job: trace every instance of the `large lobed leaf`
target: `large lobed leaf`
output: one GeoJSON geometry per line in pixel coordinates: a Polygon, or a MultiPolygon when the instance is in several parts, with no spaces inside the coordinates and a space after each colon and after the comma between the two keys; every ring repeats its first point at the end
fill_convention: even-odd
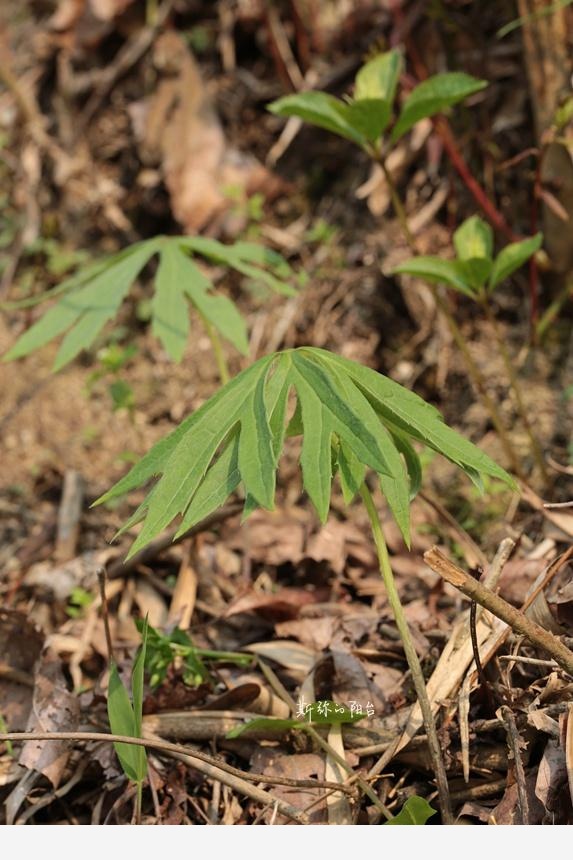
{"type": "Polygon", "coordinates": [[[347,504],[358,493],[368,467],[378,475],[382,491],[405,540],[409,544],[409,502],[420,485],[421,468],[411,441],[424,443],[460,467],[477,484],[484,473],[516,487],[511,477],[488,456],[445,424],[440,413],[418,396],[375,371],[321,349],[306,347],[265,356],[233,379],[156,446],[96,503],[105,502],[143,485],[155,475],[159,478],[128,523],[145,522],[130,550],[130,557],[174,520],[182,516],[178,535],[215,511],[241,483],[245,497],[245,516],[257,507],[274,508],[276,471],[285,436],[302,434],[301,465],[304,488],[324,523],[328,515],[332,480],[337,470],[347,504]],[[288,392],[295,392],[298,406],[286,428],[288,392]]]}
{"type": "Polygon", "coordinates": [[[214,293],[212,283],[190,257],[196,255],[229,267],[279,293],[292,295],[295,290],[285,281],[293,275],[286,261],[277,253],[248,242],[225,245],[215,240],[198,237],[158,237],[135,245],[89,266],[83,271],[66,280],[60,287],[47,294],[46,298],[58,295],[58,300],[14,345],[3,357],[4,362],[28,355],[66,332],[56,357],[53,370],[59,370],[92,345],[106,324],[117,314],[133,283],[154,255],[160,256],[151,306],[153,332],[173,360],[180,361],[186,348],[189,331],[189,302],[206,324],[212,326],[243,355],[248,351],[247,329],[243,319],[233,302],[224,295],[214,293]]]}

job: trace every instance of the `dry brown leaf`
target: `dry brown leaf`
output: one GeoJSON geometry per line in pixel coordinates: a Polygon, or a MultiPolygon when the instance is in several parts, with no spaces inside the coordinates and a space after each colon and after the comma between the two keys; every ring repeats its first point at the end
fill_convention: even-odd
{"type": "Polygon", "coordinates": [[[287,563],[297,564],[303,557],[306,531],[305,520],[299,513],[284,509],[278,509],[271,512],[260,510],[254,512],[245,525],[230,542],[232,548],[241,549],[252,560],[270,565],[277,566],[287,563]]]}
{"type": "Polygon", "coordinates": [[[349,707],[353,702],[360,706],[365,714],[368,704],[372,706],[376,715],[380,715],[384,709],[385,704],[383,696],[369,678],[360,660],[351,653],[338,650],[331,651],[334,667],[332,682],[332,695],[334,700],[349,707]]]}
{"type": "Polygon", "coordinates": [[[546,520],[558,528],[557,529],[568,537],[573,537],[573,511],[558,511],[545,508],[543,500],[528,486],[522,485],[521,489],[523,498],[536,510],[543,514],[546,520]]]}
{"type": "MultiPolygon", "coordinates": [[[[304,754],[286,755],[271,749],[257,749],[250,761],[253,771],[271,776],[277,776],[303,780],[314,778],[325,780],[325,763],[321,756],[314,754],[304,754]]],[[[287,801],[297,808],[303,809],[315,802],[323,790],[306,788],[295,788],[279,785],[271,787],[273,795],[287,801]]],[[[327,823],[325,804],[323,800],[309,811],[310,823],[315,824],[327,823]]],[[[273,817],[273,810],[269,809],[265,814],[265,821],[277,824],[286,824],[291,823],[282,816],[273,817]]]]}
{"type": "Polygon", "coordinates": [[[55,565],[51,562],[41,562],[32,566],[26,574],[23,581],[26,586],[43,591],[59,602],[65,603],[75,588],[82,588],[89,591],[95,589],[97,585],[97,570],[106,564],[110,557],[117,555],[117,550],[108,548],[103,550],[95,551],[87,551],[63,564],[55,565]]]}
{"type": "Polygon", "coordinates": [[[520,605],[524,602],[527,591],[547,564],[547,558],[517,558],[508,560],[500,580],[499,594],[506,600],[516,605],[520,605]]]}
{"type": "Polygon", "coordinates": [[[101,20],[109,21],[122,14],[128,7],[134,3],[134,0],[89,0],[89,6],[94,15],[101,20]]]}
{"type": "Polygon", "coordinates": [[[23,731],[26,727],[32,705],[34,666],[40,655],[45,640],[41,632],[21,613],[0,608],[0,714],[4,720],[9,731],[23,731]]]}
{"type": "Polygon", "coordinates": [[[565,752],[561,746],[558,739],[549,738],[541,761],[539,765],[535,787],[535,794],[544,806],[548,816],[555,816],[556,820],[562,821],[563,814],[562,803],[563,793],[567,786],[567,772],[565,752]]]}
{"type": "Polygon", "coordinates": [[[254,612],[270,620],[282,621],[296,618],[302,606],[318,602],[326,596],[326,590],[319,590],[311,591],[303,589],[289,588],[283,588],[272,594],[261,594],[253,591],[240,597],[232,603],[226,613],[227,617],[246,612],[254,612]]]}
{"type": "Polygon", "coordinates": [[[312,649],[299,644],[285,640],[274,640],[276,641],[253,643],[245,647],[244,650],[252,652],[266,659],[273,660],[291,671],[300,672],[305,675],[309,673],[320,655],[312,649]]]}
{"type": "MultiPolygon", "coordinates": [[[[280,718],[288,718],[290,714],[290,707],[267,686],[261,686],[261,677],[258,675],[248,675],[243,672],[240,677],[241,682],[240,686],[251,684],[255,684],[259,691],[257,697],[249,703],[249,709],[253,712],[264,715],[274,716],[280,718]]],[[[232,682],[229,682],[230,687],[232,682]]]]}
{"type": "Polygon", "coordinates": [[[165,183],[170,195],[173,215],[187,233],[195,233],[202,230],[232,205],[226,189],[232,188],[247,196],[258,191],[274,194],[279,184],[259,162],[231,147],[226,140],[221,124],[214,110],[199,68],[182,37],[171,30],[162,33],[155,42],[153,59],[160,76],[154,92],[144,106],[143,116],[132,113],[132,120],[137,121],[136,132],[142,137],[140,147],[142,160],[148,164],[161,164],[165,183]]]}
{"type": "Polygon", "coordinates": [[[535,793],[536,778],[534,773],[526,775],[525,785],[529,812],[529,820],[522,822],[518,799],[517,784],[513,784],[505,790],[503,798],[491,812],[488,823],[495,825],[537,825],[542,823],[544,812],[544,808],[535,793]]]}
{"type": "MultiPolygon", "coordinates": [[[[80,711],[78,698],[68,691],[60,660],[47,648],[41,657],[36,673],[31,716],[26,731],[61,732],[77,731],[80,711]]],[[[54,787],[58,786],[67,764],[70,750],[70,743],[66,741],[27,741],[23,746],[19,761],[22,766],[41,773],[51,782],[54,787]]]]}
{"type": "Polygon", "coordinates": [[[191,564],[186,553],[182,560],[170,605],[167,621],[169,625],[176,625],[186,631],[190,626],[196,600],[198,580],[197,574],[194,568],[191,564]]]}
{"type": "Polygon", "coordinates": [[[142,578],[138,578],[134,598],[142,617],[148,617],[150,625],[157,629],[162,629],[167,625],[168,611],[164,597],[159,594],[152,584],[142,578]]]}
{"type": "Polygon", "coordinates": [[[332,641],[333,632],[338,621],[335,617],[323,617],[321,618],[303,618],[296,620],[282,622],[275,625],[275,631],[278,636],[283,637],[291,637],[295,638],[305,645],[318,652],[322,651],[329,647],[332,641]]]}

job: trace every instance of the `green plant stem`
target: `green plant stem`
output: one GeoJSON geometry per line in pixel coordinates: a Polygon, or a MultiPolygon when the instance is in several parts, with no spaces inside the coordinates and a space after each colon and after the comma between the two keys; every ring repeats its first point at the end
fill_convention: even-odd
{"type": "Polygon", "coordinates": [[[224,352],[220,337],[212,325],[201,312],[199,312],[201,319],[211,342],[217,365],[222,386],[228,383],[230,379],[230,374],[224,352]]]}
{"type": "Polygon", "coordinates": [[[536,327],[536,336],[540,339],[544,336],[547,330],[553,323],[558,316],[562,308],[573,294],[573,279],[568,278],[565,288],[559,293],[542,315],[536,327]]]}
{"type": "Polygon", "coordinates": [[[532,445],[532,451],[536,462],[545,481],[549,480],[548,474],[540,442],[535,433],[529,419],[520,384],[496,318],[492,311],[488,298],[484,297],[480,303],[494,333],[500,355],[504,363],[522,422],[532,445]]]}
{"type": "Polygon", "coordinates": [[[382,170],[389,189],[393,207],[401,227],[404,236],[410,249],[413,253],[417,254],[416,241],[410,229],[405,208],[399,195],[392,177],[387,167],[384,157],[375,152],[371,151],[370,154],[379,165],[382,170]]]}
{"type": "Polygon", "coordinates": [[[443,824],[453,824],[448,785],[446,772],[431,705],[428,695],[421,666],[409,629],[396,586],[382,529],[373,499],[367,484],[363,483],[360,491],[369,519],[378,557],[380,571],[399,632],[421,710],[427,735],[430,754],[435,773],[443,824]]]}
{"type": "MultiPolygon", "coordinates": [[[[515,474],[524,481],[525,477],[518,459],[515,454],[497,407],[487,392],[485,381],[475,362],[472,357],[463,335],[446,303],[440,296],[436,287],[428,284],[439,310],[443,315],[450,330],[451,334],[463,357],[469,375],[480,398],[490,417],[500,439],[504,451],[515,474]]],[[[415,239],[409,227],[406,212],[391,175],[387,168],[383,155],[372,149],[368,149],[369,154],[381,167],[389,189],[393,207],[410,250],[415,254],[418,253],[415,239]]]]}

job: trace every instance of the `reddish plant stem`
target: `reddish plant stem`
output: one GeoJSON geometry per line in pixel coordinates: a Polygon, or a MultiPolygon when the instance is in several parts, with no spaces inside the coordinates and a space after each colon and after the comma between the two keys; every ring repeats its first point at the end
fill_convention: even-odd
{"type": "Polygon", "coordinates": [[[503,215],[489,198],[472,174],[470,169],[457,146],[453,137],[449,124],[444,117],[433,118],[433,123],[453,166],[483,212],[494,227],[511,242],[517,239],[503,215]]]}
{"type": "MultiPolygon", "coordinates": [[[[516,237],[503,215],[489,198],[484,190],[475,178],[457,146],[448,121],[442,116],[432,118],[434,127],[453,166],[478,205],[491,223],[498,231],[510,241],[515,241],[516,237]]],[[[420,82],[428,78],[428,71],[417,49],[410,32],[405,32],[404,41],[416,75],[420,82]]],[[[403,15],[400,8],[394,8],[397,22],[403,24],[403,15]]]]}

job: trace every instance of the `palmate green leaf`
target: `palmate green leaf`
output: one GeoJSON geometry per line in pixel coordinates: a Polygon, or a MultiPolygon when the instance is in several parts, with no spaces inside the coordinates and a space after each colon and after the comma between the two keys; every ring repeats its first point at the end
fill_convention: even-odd
{"type": "MultiPolygon", "coordinates": [[[[160,256],[152,302],[152,330],[173,360],[181,360],[189,334],[188,299],[208,325],[212,326],[244,355],[248,348],[246,325],[234,303],[223,295],[214,293],[212,283],[190,258],[190,254],[200,255],[211,261],[229,266],[254,281],[259,281],[272,290],[290,296],[297,293],[285,280],[293,275],[288,263],[277,253],[248,242],[241,242],[228,246],[213,240],[200,237],[160,237],[131,245],[120,253],[91,264],[67,280],[58,288],[46,294],[46,299],[61,295],[57,302],[26,332],[22,335],[1,360],[8,361],[26,356],[66,332],[52,369],[59,370],[84,350],[92,345],[106,324],[117,314],[133,283],[153,256],[160,256]]],[[[37,303],[35,299],[25,304],[37,303]]]]}
{"type": "Polygon", "coordinates": [[[370,403],[346,375],[330,368],[330,376],[336,380],[336,387],[355,414],[359,415],[364,427],[369,430],[378,437],[378,442],[383,455],[386,466],[385,471],[379,473],[381,488],[406,543],[410,546],[409,511],[409,493],[408,482],[404,464],[390,434],[387,429],[380,421],[370,403]]]}
{"type": "Polygon", "coordinates": [[[215,295],[209,292],[211,283],[192,260],[182,252],[180,248],[176,248],[173,252],[178,274],[182,288],[202,317],[209,323],[240,352],[244,355],[248,352],[248,339],[246,325],[244,320],[233,302],[223,295],[215,295]]]}
{"type": "Polygon", "coordinates": [[[495,477],[516,488],[512,478],[483,452],[446,425],[440,413],[415,394],[370,369],[317,348],[305,347],[264,357],[227,384],[170,435],[155,446],[138,465],[98,502],[105,501],[143,484],[155,474],[160,477],[130,521],[145,517],[144,524],[128,555],[132,556],[181,514],[179,534],[214,511],[242,483],[246,497],[244,515],[260,506],[273,509],[276,471],[285,435],[303,434],[301,461],[304,487],[323,522],[328,514],[332,474],[337,467],[346,502],[350,501],[360,489],[367,467],[377,472],[384,495],[407,543],[409,539],[409,501],[420,487],[421,467],[411,441],[420,441],[457,465],[478,485],[483,473],[495,477]],[[290,389],[296,392],[297,406],[287,428],[287,404],[290,389]]]}
{"type": "Polygon", "coordinates": [[[446,425],[440,412],[417,395],[390,379],[364,366],[321,349],[312,348],[312,352],[322,357],[325,363],[331,362],[345,371],[349,375],[368,398],[383,421],[386,417],[392,426],[397,428],[408,436],[425,444],[463,469],[469,475],[476,472],[488,475],[504,482],[513,489],[518,488],[514,479],[482,451],[458,433],[446,425]]]}
{"type": "Polygon", "coordinates": [[[409,479],[409,501],[411,502],[417,495],[420,489],[422,480],[422,470],[420,460],[416,452],[405,434],[393,427],[387,421],[387,425],[393,439],[395,446],[404,458],[409,479]]]}
{"type": "Polygon", "coordinates": [[[3,358],[4,362],[25,356],[38,349],[68,329],[79,320],[79,331],[75,333],[73,327],[62,343],[54,365],[54,370],[60,369],[84,348],[91,344],[108,319],[114,316],[131,284],[156,250],[153,242],[139,244],[112,265],[97,270],[95,277],[78,288],[67,292],[55,305],[22,336],[3,358]]]}
{"type": "Polygon", "coordinates": [[[363,483],[366,471],[366,466],[357,458],[349,447],[343,442],[339,442],[337,461],[339,478],[345,504],[349,505],[358,494],[363,483]]]}
{"type": "Polygon", "coordinates": [[[391,140],[395,142],[411,129],[418,121],[424,118],[433,116],[462,101],[467,97],[483,89],[488,85],[487,81],[480,80],[461,72],[453,72],[434,75],[421,83],[412,91],[406,100],[392,133],[391,140]]]}
{"type": "Polygon", "coordinates": [[[303,486],[314,506],[322,523],[326,522],[329,510],[332,478],[331,441],[333,430],[332,422],[319,397],[312,386],[296,368],[292,375],[301,409],[302,426],[309,432],[304,432],[300,460],[303,478],[303,486]]]}
{"type": "Polygon", "coordinates": [[[265,393],[266,373],[261,373],[251,393],[245,402],[239,414],[240,427],[239,449],[238,453],[239,469],[247,493],[259,506],[273,510],[274,503],[276,472],[276,460],[274,452],[272,435],[265,403],[265,393]]]}
{"type": "MultiPolygon", "coordinates": [[[[253,391],[259,380],[260,374],[265,372],[271,359],[264,358],[231,381],[220,393],[227,395],[219,401],[216,408],[204,411],[200,420],[194,424],[192,434],[188,431],[174,449],[166,463],[160,480],[147,496],[148,509],[143,527],[131,549],[130,556],[143,547],[179,515],[185,512],[189,503],[206,474],[220,446],[230,429],[240,420],[248,420],[252,417],[245,408],[245,404],[251,401],[253,391]]],[[[257,497],[258,503],[264,505],[268,497],[264,495],[264,500],[257,497]]],[[[263,433],[261,428],[257,425],[257,430],[263,433]]],[[[247,477],[252,478],[250,469],[247,477]]],[[[246,453],[244,459],[249,465],[246,453]]],[[[242,454],[239,448],[239,461],[242,454]]]]}
{"type": "Polygon", "coordinates": [[[231,436],[220,455],[210,468],[193,497],[181,522],[176,537],[180,537],[197,523],[203,520],[224,504],[229,497],[238,487],[241,479],[238,461],[239,428],[237,427],[232,431],[231,436]]]}
{"type": "Polygon", "coordinates": [[[277,115],[287,117],[297,117],[315,126],[322,128],[360,145],[365,144],[365,138],[354,126],[348,104],[329,94],[319,91],[308,91],[283,97],[268,105],[268,110],[277,115]]]}
{"type": "Polygon", "coordinates": [[[527,239],[517,242],[511,243],[501,250],[494,262],[490,276],[488,286],[491,291],[500,283],[506,279],[540,249],[543,241],[543,237],[542,233],[538,233],[527,239]]]}
{"type": "Polygon", "coordinates": [[[406,801],[400,812],[393,818],[383,823],[385,826],[390,825],[425,825],[428,819],[437,813],[425,799],[418,796],[411,796],[406,801]]]}
{"type": "Polygon", "coordinates": [[[421,255],[411,259],[399,265],[392,270],[392,274],[404,274],[416,276],[431,283],[442,283],[474,299],[474,293],[468,281],[468,273],[463,263],[459,261],[444,260],[439,257],[421,255]]]}
{"type": "Polygon", "coordinates": [[[296,290],[286,281],[294,275],[286,260],[276,252],[254,243],[241,241],[231,245],[226,245],[210,238],[202,237],[182,237],[179,241],[180,245],[197,254],[203,256],[213,262],[228,266],[252,280],[263,284],[271,290],[281,295],[290,296],[296,295],[296,290]]]}
{"type": "Polygon", "coordinates": [[[187,345],[190,327],[187,301],[185,297],[185,272],[181,271],[180,257],[186,262],[190,262],[173,243],[168,243],[162,248],[155,283],[155,291],[151,305],[152,315],[152,333],[159,339],[170,358],[177,362],[181,361],[187,345]]]}
{"type": "MultiPolygon", "coordinates": [[[[347,443],[359,459],[380,474],[392,474],[381,448],[377,431],[371,426],[370,417],[367,413],[353,410],[345,401],[336,386],[336,380],[319,364],[308,359],[314,356],[315,349],[306,348],[293,351],[293,363],[299,372],[311,385],[321,400],[325,411],[334,431],[347,443]]],[[[305,427],[305,432],[313,429],[305,427]]]]}
{"type": "Polygon", "coordinates": [[[88,263],[57,286],[38,295],[20,300],[0,303],[0,309],[11,310],[33,307],[44,302],[49,301],[63,294],[83,285],[133,252],[146,242],[138,242],[119,252],[110,255],[102,259],[88,263]]]}

